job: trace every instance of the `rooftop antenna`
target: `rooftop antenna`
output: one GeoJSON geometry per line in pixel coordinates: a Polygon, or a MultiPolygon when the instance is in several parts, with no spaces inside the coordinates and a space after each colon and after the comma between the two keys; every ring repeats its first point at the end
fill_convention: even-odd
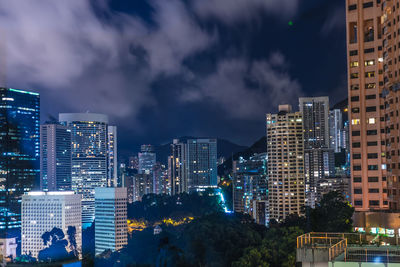
{"type": "Polygon", "coordinates": [[[7,51],[6,42],[6,31],[2,28],[0,26],[0,87],[6,87],[7,83],[7,56],[6,49],[7,51]]]}

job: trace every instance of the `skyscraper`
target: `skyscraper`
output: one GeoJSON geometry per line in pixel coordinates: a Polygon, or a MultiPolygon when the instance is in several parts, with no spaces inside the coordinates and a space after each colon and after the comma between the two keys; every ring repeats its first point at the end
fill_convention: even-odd
{"type": "Polygon", "coordinates": [[[299,105],[303,118],[304,142],[304,160],[305,182],[306,205],[314,207],[317,201],[317,192],[318,182],[321,178],[332,176],[334,173],[334,154],[332,149],[329,149],[329,97],[308,97],[308,98],[299,98],[299,105]]]}
{"type": "Polygon", "coordinates": [[[267,148],[268,161],[267,165],[268,173],[268,185],[269,215],[271,219],[275,219],[281,221],[291,214],[301,214],[301,208],[305,205],[304,184],[304,156],[303,125],[302,114],[299,112],[291,113],[291,105],[279,105],[279,114],[266,114],[267,148]]]}
{"type": "Polygon", "coordinates": [[[105,250],[110,249],[112,252],[120,249],[127,245],[127,192],[126,188],[119,187],[121,188],[96,188],[95,199],[95,212],[96,216],[95,239],[95,251],[96,255],[101,253],[105,250]]]}
{"type": "Polygon", "coordinates": [[[188,171],[187,179],[188,189],[189,191],[197,189],[203,187],[217,186],[217,139],[188,139],[187,142],[187,173],[188,171]]]}
{"type": "Polygon", "coordinates": [[[188,174],[187,171],[187,146],[185,143],[181,142],[177,139],[174,139],[171,145],[171,155],[168,159],[168,171],[169,181],[171,188],[171,194],[173,195],[185,192],[188,190],[187,179],[188,174]]]}
{"type": "MultiPolygon", "coordinates": [[[[33,257],[37,258],[39,251],[46,247],[43,242],[42,236],[45,232],[49,232],[55,227],[61,229],[67,237],[68,241],[68,227],[75,227],[76,232],[75,237],[77,245],[77,250],[81,253],[82,243],[82,232],[81,209],[81,195],[78,195],[71,191],[55,192],[32,192],[28,193],[22,197],[22,230],[21,234],[22,238],[22,254],[29,255],[30,253],[33,257]]],[[[66,247],[69,251],[69,246],[66,247]]]]}
{"type": "Polygon", "coordinates": [[[398,74],[397,68],[393,71],[397,63],[396,57],[392,57],[393,51],[392,45],[395,39],[396,29],[390,25],[396,17],[392,12],[398,8],[393,1],[374,1],[366,2],[359,0],[346,0],[346,7],[348,78],[349,118],[350,124],[351,164],[351,176],[352,202],[355,207],[356,211],[385,210],[389,208],[387,192],[387,159],[386,146],[390,147],[385,132],[385,113],[385,100],[379,96],[385,96],[393,84],[393,77],[395,80],[398,74]],[[391,39],[393,33],[393,42],[391,39]]]}
{"type": "Polygon", "coordinates": [[[59,115],[59,121],[71,129],[72,137],[72,190],[83,196],[82,205],[82,220],[84,228],[90,226],[94,219],[94,199],[95,187],[107,187],[107,180],[108,170],[107,166],[108,160],[108,148],[107,144],[108,136],[107,132],[108,128],[108,117],[102,114],[86,113],[63,113],[59,115]]]}
{"type": "Polygon", "coordinates": [[[117,127],[115,126],[108,126],[108,138],[107,142],[108,146],[108,185],[111,186],[117,187],[118,185],[118,165],[117,154],[118,156],[117,149],[117,127]]]}
{"type": "Polygon", "coordinates": [[[342,135],[343,128],[342,113],[340,109],[334,109],[329,112],[329,139],[330,143],[329,145],[332,150],[336,153],[340,153],[341,152],[342,144],[343,144],[342,135]]]}
{"type": "Polygon", "coordinates": [[[71,161],[71,130],[66,126],[55,123],[48,123],[40,126],[40,189],[46,191],[71,190],[71,170],[72,166],[71,161]]]}
{"type": "Polygon", "coordinates": [[[253,209],[253,202],[257,200],[268,201],[268,189],[267,166],[267,156],[265,152],[260,154],[255,154],[247,160],[240,158],[239,160],[234,162],[233,175],[233,206],[235,212],[240,212],[250,214],[254,214],[253,209]]]}
{"type": "Polygon", "coordinates": [[[139,168],[138,170],[139,174],[150,174],[153,172],[153,168],[156,163],[156,155],[154,152],[154,147],[151,145],[142,145],[141,147],[141,151],[138,155],[139,163],[139,168]]]}
{"type": "Polygon", "coordinates": [[[38,93],[0,87],[0,174],[0,230],[7,231],[14,228],[19,228],[21,224],[21,198],[24,193],[39,185],[39,179],[40,173],[39,150],[40,102],[40,97],[38,93]]]}
{"type": "MultiPolygon", "coordinates": [[[[382,10],[381,25],[378,26],[378,38],[383,37],[382,47],[383,45],[383,58],[373,59],[379,62],[384,61],[378,65],[383,66],[383,85],[380,102],[380,115],[384,117],[384,124],[381,117],[379,123],[385,127],[385,140],[381,140],[386,146],[386,152],[374,151],[374,155],[367,154],[371,157],[377,155],[381,157],[385,155],[387,160],[386,164],[387,170],[387,199],[390,210],[400,210],[400,119],[399,115],[400,111],[400,106],[399,102],[400,96],[400,74],[399,31],[399,26],[400,7],[398,1],[382,1],[382,10]],[[382,113],[382,104],[384,108],[384,115],[382,113]]],[[[379,187],[374,190],[373,194],[384,194],[385,187],[379,187]]],[[[372,117],[378,121],[379,117],[372,117]]],[[[373,98],[369,96],[367,99],[373,98]]],[[[370,117],[368,121],[372,121],[370,117]]]]}

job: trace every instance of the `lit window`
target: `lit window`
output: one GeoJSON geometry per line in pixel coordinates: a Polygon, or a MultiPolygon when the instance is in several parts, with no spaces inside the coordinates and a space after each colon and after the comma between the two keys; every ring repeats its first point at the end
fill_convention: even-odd
{"type": "Polygon", "coordinates": [[[376,123],[376,119],[374,118],[369,118],[368,120],[368,124],[375,124],[376,123]]]}
{"type": "Polygon", "coordinates": [[[359,62],[357,61],[353,61],[351,62],[350,63],[350,67],[358,67],[359,66],[359,62]]]}
{"type": "Polygon", "coordinates": [[[352,121],[352,125],[359,125],[360,123],[360,119],[353,119],[352,121]]]}
{"type": "Polygon", "coordinates": [[[365,66],[371,66],[375,65],[375,60],[366,60],[365,62],[365,66]]]}
{"type": "Polygon", "coordinates": [[[365,75],[366,78],[371,78],[375,77],[375,72],[373,71],[369,71],[371,72],[366,72],[365,75]]]}

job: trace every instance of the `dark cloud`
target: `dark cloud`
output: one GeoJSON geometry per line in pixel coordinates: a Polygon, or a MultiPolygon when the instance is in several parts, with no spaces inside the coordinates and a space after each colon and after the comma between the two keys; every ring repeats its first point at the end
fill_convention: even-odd
{"type": "MultiPolygon", "coordinates": [[[[334,64],[318,66],[318,61],[324,57],[323,43],[330,34],[337,34],[343,26],[337,16],[341,15],[342,9],[334,9],[334,13],[313,12],[319,16],[306,16],[308,8],[321,1],[280,0],[136,0],[132,2],[123,0],[13,1],[0,0],[0,33],[7,48],[8,86],[38,90],[42,95],[43,121],[50,114],[61,112],[102,112],[110,115],[112,121],[119,126],[120,144],[126,150],[136,149],[140,143],[159,143],[181,135],[220,136],[249,144],[264,133],[264,114],[275,110],[279,103],[289,103],[296,105],[298,96],[316,92],[325,93],[343,86],[343,81],[334,81],[331,70],[344,63],[334,54],[325,56],[334,64]],[[305,18],[290,27],[284,21],[293,18],[305,18]],[[327,32],[322,41],[315,37],[315,32],[327,32]]],[[[326,43],[327,47],[341,53],[343,35],[335,42],[326,43]]],[[[344,78],[344,68],[338,72],[337,77],[344,78]]]]}

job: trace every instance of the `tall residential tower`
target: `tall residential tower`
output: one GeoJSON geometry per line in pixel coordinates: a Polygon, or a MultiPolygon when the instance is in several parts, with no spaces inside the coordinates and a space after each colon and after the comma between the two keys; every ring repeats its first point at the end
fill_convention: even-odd
{"type": "Polygon", "coordinates": [[[351,162],[351,176],[352,202],[357,211],[385,210],[389,208],[387,189],[387,156],[386,149],[388,144],[385,131],[385,100],[381,97],[392,85],[393,78],[398,76],[398,71],[393,69],[398,59],[389,57],[397,47],[396,43],[392,46],[393,42],[397,39],[396,20],[390,19],[391,13],[398,9],[397,1],[380,1],[346,0],[346,9],[348,81],[349,114],[350,128],[351,162]]]}
{"type": "Polygon", "coordinates": [[[268,177],[268,189],[269,211],[270,219],[274,219],[281,221],[291,214],[301,214],[301,209],[305,204],[304,181],[304,153],[303,130],[303,123],[302,114],[299,112],[292,113],[290,105],[279,105],[279,114],[266,114],[267,145],[267,151],[268,159],[267,163],[268,177]]]}

